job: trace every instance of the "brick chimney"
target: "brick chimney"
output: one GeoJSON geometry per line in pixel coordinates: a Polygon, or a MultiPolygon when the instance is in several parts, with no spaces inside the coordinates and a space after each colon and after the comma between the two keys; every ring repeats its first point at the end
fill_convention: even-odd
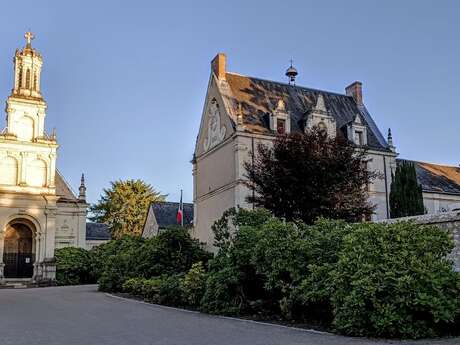
{"type": "Polygon", "coordinates": [[[345,88],[346,94],[348,96],[354,97],[353,98],[357,104],[358,105],[363,105],[362,87],[362,83],[358,81],[356,81],[351,84],[345,88]]]}
{"type": "Polygon", "coordinates": [[[226,78],[226,55],[223,53],[218,53],[214,58],[211,63],[211,66],[212,70],[216,76],[219,80],[225,80],[226,78]]]}

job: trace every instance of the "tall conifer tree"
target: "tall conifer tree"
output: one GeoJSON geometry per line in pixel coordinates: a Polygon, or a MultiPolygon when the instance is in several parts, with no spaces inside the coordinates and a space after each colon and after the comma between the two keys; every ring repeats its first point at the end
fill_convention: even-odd
{"type": "Polygon", "coordinates": [[[412,162],[402,161],[397,166],[396,171],[392,179],[390,197],[390,210],[391,218],[396,218],[424,214],[425,210],[423,202],[423,196],[421,184],[418,185],[415,167],[412,162]]]}

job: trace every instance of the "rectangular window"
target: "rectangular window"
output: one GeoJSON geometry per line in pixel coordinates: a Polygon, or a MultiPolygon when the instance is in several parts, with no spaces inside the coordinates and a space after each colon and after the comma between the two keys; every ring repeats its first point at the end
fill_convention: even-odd
{"type": "Polygon", "coordinates": [[[277,119],[277,133],[280,134],[284,134],[285,132],[285,120],[281,119],[277,119]]]}
{"type": "Polygon", "coordinates": [[[363,132],[361,131],[355,131],[355,143],[358,145],[363,145],[364,143],[363,132]]]}

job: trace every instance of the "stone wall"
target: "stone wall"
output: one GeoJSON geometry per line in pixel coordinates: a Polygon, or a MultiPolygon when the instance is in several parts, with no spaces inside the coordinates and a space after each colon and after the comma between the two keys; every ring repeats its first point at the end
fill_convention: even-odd
{"type": "Polygon", "coordinates": [[[431,214],[387,220],[384,222],[394,223],[392,222],[412,220],[419,224],[434,225],[439,227],[439,228],[448,230],[454,240],[455,246],[452,252],[449,257],[454,263],[454,267],[456,271],[460,271],[460,211],[456,211],[452,212],[448,212],[435,214],[431,214]]]}

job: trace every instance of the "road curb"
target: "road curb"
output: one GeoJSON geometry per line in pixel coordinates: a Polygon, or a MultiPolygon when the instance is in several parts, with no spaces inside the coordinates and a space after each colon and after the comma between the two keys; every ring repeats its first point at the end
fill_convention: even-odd
{"type": "Polygon", "coordinates": [[[329,332],[307,329],[293,326],[289,326],[266,322],[261,321],[251,320],[234,317],[218,315],[208,314],[197,311],[168,306],[158,304],[150,303],[143,301],[130,298],[123,297],[108,293],[103,293],[107,296],[116,299],[148,305],[182,312],[205,315],[206,316],[242,322],[274,327],[304,332],[312,334],[335,336],[337,335],[329,332]]]}

